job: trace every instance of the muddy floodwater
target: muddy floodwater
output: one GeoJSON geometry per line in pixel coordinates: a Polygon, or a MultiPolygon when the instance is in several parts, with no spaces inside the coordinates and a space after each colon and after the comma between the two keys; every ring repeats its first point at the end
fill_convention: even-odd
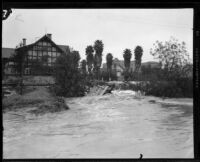
{"type": "Polygon", "coordinates": [[[31,108],[22,109],[15,111],[10,111],[3,114],[3,123],[4,127],[3,140],[3,158],[139,158],[140,154],[143,154],[143,158],[193,158],[193,99],[165,99],[148,96],[135,97],[135,93],[128,90],[126,91],[114,91],[113,94],[109,94],[102,96],[90,96],[75,98],[71,98],[65,99],[69,106],[70,110],[59,112],[60,113],[47,114],[40,116],[36,116],[28,112],[31,108]]]}

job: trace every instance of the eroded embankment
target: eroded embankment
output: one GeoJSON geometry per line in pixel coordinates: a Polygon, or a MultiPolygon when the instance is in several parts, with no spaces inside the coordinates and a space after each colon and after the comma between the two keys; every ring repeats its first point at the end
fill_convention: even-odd
{"type": "Polygon", "coordinates": [[[25,108],[30,109],[31,107],[30,113],[33,113],[37,115],[41,115],[45,113],[52,112],[58,112],[63,110],[67,110],[68,108],[67,104],[65,102],[64,98],[54,96],[50,91],[47,87],[35,87],[34,90],[31,91],[23,94],[24,95],[14,94],[8,97],[4,97],[2,101],[3,109],[4,113],[6,111],[17,111],[17,109],[20,109],[25,108]]]}

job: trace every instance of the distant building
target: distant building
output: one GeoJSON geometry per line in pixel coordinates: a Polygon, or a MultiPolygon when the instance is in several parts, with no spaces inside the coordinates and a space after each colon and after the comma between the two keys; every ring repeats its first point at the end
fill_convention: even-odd
{"type": "Polygon", "coordinates": [[[3,69],[1,70],[4,70],[4,73],[9,74],[10,74],[14,73],[14,69],[13,65],[14,67],[14,62],[10,59],[15,52],[15,49],[11,48],[2,48],[2,65],[3,69]]]}
{"type": "MultiPolygon", "coordinates": [[[[46,34],[34,43],[27,45],[26,44],[26,39],[23,39],[23,42],[20,47],[16,48],[17,49],[7,48],[2,48],[2,55],[4,60],[9,60],[10,57],[16,52],[20,50],[25,49],[26,53],[25,56],[24,69],[24,73],[27,74],[32,74],[31,67],[33,67],[34,62],[36,62],[43,61],[43,65],[47,67],[51,67],[55,65],[56,58],[61,55],[61,54],[66,52],[66,50],[71,50],[69,46],[55,44],[52,40],[52,35],[50,34],[46,34]]],[[[11,61],[7,63],[6,63],[9,68],[9,73],[14,73],[14,70],[12,70],[13,63],[11,61]]],[[[8,74],[8,70],[5,70],[5,73],[8,74]]]]}
{"type": "MultiPolygon", "coordinates": [[[[118,80],[123,80],[124,76],[123,78],[123,73],[125,69],[124,62],[123,60],[120,60],[116,58],[113,60],[112,68],[112,72],[113,70],[114,74],[115,72],[118,78],[118,80]]],[[[135,69],[135,61],[131,61],[130,68],[129,70],[132,71],[136,70],[135,69]]],[[[105,62],[103,65],[102,71],[107,71],[107,65],[105,62]]]]}
{"type": "MultiPolygon", "coordinates": [[[[122,80],[124,79],[123,75],[124,69],[125,71],[124,60],[120,60],[116,58],[113,61],[112,67],[112,71],[117,74],[118,80],[122,80]]],[[[141,68],[142,66],[145,67],[156,68],[160,68],[160,64],[157,62],[153,61],[149,61],[147,62],[141,63],[141,68]]],[[[135,70],[135,61],[131,61],[130,67],[129,71],[130,69],[130,72],[134,72],[135,70]]],[[[107,65],[105,62],[103,65],[102,71],[107,71],[107,65]]],[[[141,69],[138,71],[141,72],[141,69]]]]}
{"type": "Polygon", "coordinates": [[[161,66],[159,62],[151,61],[147,61],[149,62],[145,62],[140,65],[143,67],[145,67],[150,68],[148,67],[153,68],[161,68],[161,66]]]}

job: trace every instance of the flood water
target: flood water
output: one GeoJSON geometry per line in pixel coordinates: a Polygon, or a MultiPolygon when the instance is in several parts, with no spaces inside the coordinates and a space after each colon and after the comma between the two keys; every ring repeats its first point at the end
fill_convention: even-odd
{"type": "Polygon", "coordinates": [[[114,91],[114,93],[102,96],[89,96],[77,98],[71,98],[65,99],[71,109],[62,112],[38,116],[28,113],[29,108],[16,111],[10,111],[3,114],[3,123],[4,127],[3,142],[3,158],[139,158],[140,154],[143,154],[143,158],[193,158],[193,99],[164,99],[147,96],[136,98],[133,91],[114,91]]]}

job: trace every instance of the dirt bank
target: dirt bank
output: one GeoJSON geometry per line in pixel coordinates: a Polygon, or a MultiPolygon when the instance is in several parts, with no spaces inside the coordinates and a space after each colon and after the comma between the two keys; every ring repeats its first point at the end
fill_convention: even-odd
{"type": "Polygon", "coordinates": [[[50,93],[49,89],[45,87],[35,87],[35,89],[33,91],[22,94],[24,95],[15,94],[11,96],[3,98],[3,111],[12,111],[17,109],[26,108],[24,107],[30,108],[35,107],[35,109],[30,111],[32,113],[36,114],[36,115],[40,114],[44,114],[50,112],[56,112],[69,109],[63,98],[54,96],[54,95],[50,93]]]}

